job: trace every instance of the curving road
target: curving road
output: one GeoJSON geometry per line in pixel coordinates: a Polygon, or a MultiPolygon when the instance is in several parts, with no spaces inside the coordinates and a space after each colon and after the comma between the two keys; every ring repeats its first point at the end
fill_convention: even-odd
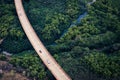
{"type": "Polygon", "coordinates": [[[44,63],[54,76],[57,80],[71,80],[71,79],[64,71],[55,60],[50,54],[44,46],[36,34],[29,21],[26,15],[22,4],[22,0],[14,0],[16,8],[17,13],[22,26],[28,38],[35,50],[38,54],[44,63]]]}

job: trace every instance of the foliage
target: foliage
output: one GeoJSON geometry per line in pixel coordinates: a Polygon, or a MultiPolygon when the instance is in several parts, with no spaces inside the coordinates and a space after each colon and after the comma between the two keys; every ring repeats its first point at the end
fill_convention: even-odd
{"type": "Polygon", "coordinates": [[[59,38],[59,36],[62,34],[60,33],[64,31],[64,29],[67,29],[67,25],[70,23],[68,23],[69,17],[66,15],[58,13],[54,13],[54,15],[55,16],[51,17],[48,15],[46,18],[46,23],[44,29],[42,31],[42,36],[43,38],[46,42],[47,44],[48,41],[54,43],[52,42],[59,38]]]}
{"type": "Polygon", "coordinates": [[[0,55],[0,60],[5,61],[7,59],[5,55],[0,55]]]}
{"type": "MultiPolygon", "coordinates": [[[[68,30],[60,39],[56,40],[57,46],[55,46],[52,50],[57,53],[61,53],[65,52],[64,55],[64,56],[67,54],[72,55],[67,58],[70,58],[72,62],[73,58],[78,59],[79,59],[82,57],[83,57],[83,61],[82,63],[80,59],[80,64],[77,64],[79,66],[87,67],[87,71],[89,72],[90,69],[90,71],[94,72],[94,74],[92,72],[90,77],[94,77],[94,75],[95,74],[97,74],[97,78],[99,79],[98,75],[99,76],[101,76],[101,77],[106,79],[107,80],[112,79],[114,80],[119,79],[119,74],[120,76],[119,69],[119,59],[118,59],[120,56],[117,55],[120,48],[119,45],[119,33],[118,33],[120,29],[119,24],[120,26],[120,19],[118,14],[120,9],[118,6],[118,2],[119,4],[119,1],[112,1],[114,0],[109,1],[103,0],[98,0],[93,4],[91,6],[87,5],[88,13],[88,14],[85,18],[81,20],[81,23],[69,28],[68,30]],[[59,46],[61,46],[59,45],[63,44],[66,46],[68,46],[67,50],[63,51],[61,51],[59,46]],[[112,2],[115,3],[113,6],[112,2]],[[59,47],[59,48],[56,49],[56,47],[59,47]],[[111,55],[112,53],[112,56],[108,56],[111,55]],[[54,49],[55,49],[57,50],[55,51],[54,49]]],[[[59,61],[65,61],[63,62],[64,64],[66,60],[61,60],[59,61]]],[[[76,60],[76,63],[74,62],[71,64],[75,64],[78,62],[76,60]]],[[[77,68],[77,67],[72,66],[74,67],[71,69],[76,70],[73,68],[77,68]]],[[[57,58],[62,55],[62,54],[58,56],[57,57],[57,58]]],[[[72,77],[72,73],[69,72],[72,77]]],[[[69,65],[66,67],[70,67],[69,65]]],[[[79,77],[77,76],[78,77],[73,77],[75,78],[79,77]]],[[[65,63],[68,64],[68,62],[65,63]]],[[[80,68],[80,67],[78,68],[79,70],[80,68]]],[[[67,59],[66,57],[65,59],[67,59]]],[[[93,80],[92,78],[91,80],[93,80]]]]}
{"type": "Polygon", "coordinates": [[[17,37],[18,37],[22,38],[23,36],[23,35],[22,31],[18,28],[15,27],[18,25],[14,24],[16,22],[14,20],[16,19],[14,15],[14,9],[13,5],[9,4],[4,5],[3,3],[1,6],[0,4],[0,7],[3,7],[1,8],[0,9],[0,21],[1,19],[0,24],[0,29],[1,27],[0,31],[1,35],[0,33],[0,39],[1,39],[8,36],[8,35],[12,37],[12,36],[17,37]],[[8,13],[9,11],[9,15],[8,13]]]}
{"type": "MultiPolygon", "coordinates": [[[[59,44],[63,43],[65,44],[69,42],[69,43],[73,43],[74,45],[72,46],[90,47],[88,48],[92,49],[102,50],[102,48],[111,46],[112,45],[116,43],[119,43],[119,33],[118,33],[120,29],[119,28],[120,23],[119,24],[120,19],[119,21],[119,15],[118,17],[119,10],[118,12],[119,8],[118,7],[112,6],[111,7],[112,3],[109,1],[104,0],[100,1],[97,1],[93,4],[91,6],[87,6],[88,10],[88,15],[83,19],[82,19],[81,23],[76,25],[77,26],[70,27],[68,30],[60,39],[59,39],[55,41],[59,44]],[[113,7],[116,9],[114,11],[113,7]]],[[[114,3],[117,1],[113,1],[114,3]]]]}
{"type": "Polygon", "coordinates": [[[3,50],[7,50],[8,52],[15,53],[21,52],[28,49],[32,49],[32,47],[29,42],[29,41],[24,39],[18,40],[13,40],[9,38],[5,40],[4,40],[1,45],[1,47],[3,50]]]}
{"type": "Polygon", "coordinates": [[[77,80],[102,80],[105,78],[100,77],[97,75],[93,73],[93,72],[86,68],[84,64],[80,62],[82,61],[79,59],[80,55],[78,54],[76,59],[76,57],[75,56],[72,56],[72,54],[75,55],[77,54],[77,53],[75,54],[75,51],[74,54],[72,52],[63,52],[65,53],[55,54],[54,56],[55,58],[62,67],[68,74],[72,79],[77,80]]]}
{"type": "Polygon", "coordinates": [[[75,20],[80,14],[84,13],[86,9],[86,5],[87,3],[93,1],[91,0],[83,0],[85,1],[81,0],[65,0],[66,4],[65,3],[66,6],[65,11],[67,15],[69,15],[72,20],[75,20]]]}
{"type": "MultiPolygon", "coordinates": [[[[25,10],[32,25],[35,30],[42,41],[47,47],[52,54],[60,64],[68,73],[73,79],[78,80],[119,80],[119,75],[120,75],[119,71],[120,62],[119,58],[120,42],[120,8],[119,3],[120,5],[120,0],[96,0],[96,2],[91,5],[87,5],[87,3],[93,1],[91,0],[45,0],[47,1],[41,0],[25,0],[24,2],[23,0],[25,10]],[[87,13],[86,17],[82,19],[80,23],[75,25],[75,26],[70,27],[70,26],[80,15],[84,13],[85,12],[87,13]]],[[[9,52],[16,53],[21,52],[25,50],[32,49],[30,44],[26,37],[25,36],[21,28],[13,5],[13,1],[9,0],[1,0],[0,3],[0,34],[0,39],[4,39],[4,40],[0,46],[1,50],[6,50],[9,52]]],[[[33,57],[32,53],[28,55],[23,55],[21,56],[19,55],[13,58],[13,64],[17,66],[21,66],[27,70],[27,74],[29,77],[29,75],[33,77],[40,74],[42,79],[46,74],[44,71],[44,67],[40,65],[38,67],[38,64],[34,64],[33,62],[37,63],[39,62],[38,58],[33,57]],[[26,62],[29,62],[33,65],[31,65],[26,62]],[[35,69],[32,68],[35,67],[35,69]],[[29,71],[32,70],[31,72],[29,71]],[[40,73],[37,72],[39,71],[40,73]]],[[[23,52],[23,54],[27,53],[31,53],[29,52],[23,52]]],[[[39,76],[35,77],[37,79],[38,77],[39,76]]]]}
{"type": "Polygon", "coordinates": [[[120,64],[117,62],[120,61],[118,58],[120,57],[120,56],[116,56],[112,57],[113,56],[110,57],[104,54],[105,53],[92,52],[94,53],[84,56],[85,57],[81,60],[87,65],[90,65],[91,70],[95,70],[94,71],[101,74],[105,76],[114,77],[119,77],[120,75],[120,64]]]}
{"type": "Polygon", "coordinates": [[[23,47],[19,47],[25,43],[21,44],[18,43],[22,42],[21,40],[24,36],[24,34],[22,30],[21,29],[19,22],[16,20],[18,20],[16,16],[15,17],[16,13],[15,15],[15,9],[11,1],[10,5],[8,0],[7,1],[3,1],[0,5],[1,9],[0,7],[0,39],[3,39],[4,40],[2,44],[1,43],[0,48],[2,48],[2,50],[7,50],[8,52],[12,52],[14,53],[22,50],[19,49],[23,47]],[[14,43],[13,42],[14,46],[12,44],[13,41],[14,43]],[[14,50],[17,49],[19,50],[14,50]],[[12,45],[13,47],[11,47],[12,45]],[[16,45],[17,44],[19,45],[16,45]],[[17,48],[18,47],[20,48],[17,48]]]}
{"type": "Polygon", "coordinates": [[[25,54],[23,55],[22,56],[18,55],[20,56],[15,56],[11,59],[10,64],[11,62],[14,66],[19,67],[21,67],[25,69],[26,71],[26,76],[30,77],[34,79],[44,79],[46,75],[45,68],[42,63],[39,59],[39,57],[34,54],[33,55],[33,51],[32,54],[27,54],[25,53],[29,53],[26,51],[18,54],[25,54]]]}

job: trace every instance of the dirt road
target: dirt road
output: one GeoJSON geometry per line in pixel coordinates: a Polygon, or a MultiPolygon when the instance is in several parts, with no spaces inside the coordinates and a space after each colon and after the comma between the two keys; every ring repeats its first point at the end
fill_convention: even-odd
{"type": "Polygon", "coordinates": [[[54,76],[57,80],[71,80],[71,79],[64,71],[55,60],[50,54],[44,46],[36,34],[29,21],[26,15],[22,4],[22,0],[14,0],[15,2],[16,9],[19,19],[24,30],[29,40],[36,51],[44,63],[54,76]]]}

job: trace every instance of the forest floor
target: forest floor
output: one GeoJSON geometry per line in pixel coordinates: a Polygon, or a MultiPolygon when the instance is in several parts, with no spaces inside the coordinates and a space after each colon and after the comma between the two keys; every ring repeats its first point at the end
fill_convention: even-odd
{"type": "MultiPolygon", "coordinates": [[[[23,73],[17,73],[19,72],[15,70],[18,68],[13,67],[9,62],[10,57],[5,57],[8,59],[4,61],[2,60],[0,60],[0,80],[31,80],[29,79],[22,74],[23,73]]],[[[1,55],[0,54],[0,56],[1,56],[1,55]]]]}

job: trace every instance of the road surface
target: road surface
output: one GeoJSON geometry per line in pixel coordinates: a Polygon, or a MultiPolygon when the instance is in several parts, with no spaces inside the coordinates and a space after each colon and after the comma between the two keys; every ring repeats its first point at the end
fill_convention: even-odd
{"type": "Polygon", "coordinates": [[[17,13],[23,29],[24,29],[25,32],[27,36],[33,47],[40,57],[44,63],[54,76],[57,80],[71,80],[71,79],[64,71],[55,60],[50,54],[44,46],[36,34],[29,21],[26,15],[22,4],[22,0],[14,0],[16,8],[17,13]]]}

